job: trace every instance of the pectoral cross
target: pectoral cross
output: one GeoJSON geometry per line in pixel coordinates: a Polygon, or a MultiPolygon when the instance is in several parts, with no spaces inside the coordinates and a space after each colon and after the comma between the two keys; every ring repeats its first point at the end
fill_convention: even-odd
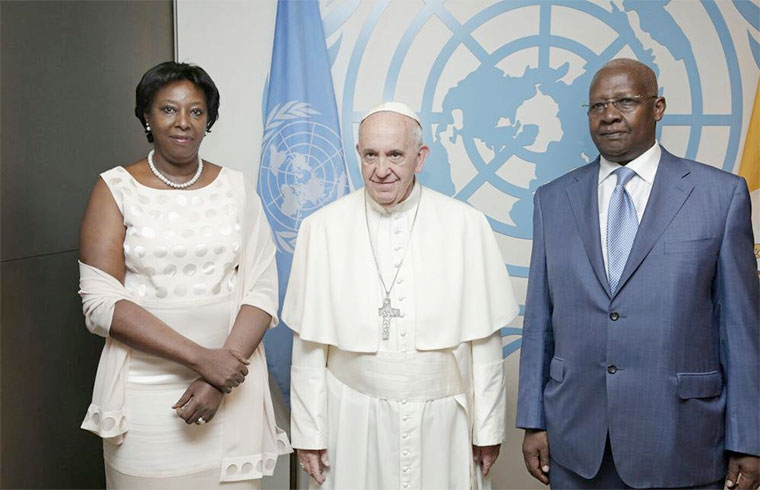
{"type": "Polygon", "coordinates": [[[383,306],[378,309],[378,315],[383,318],[382,335],[382,340],[388,340],[389,338],[390,325],[392,317],[400,317],[400,310],[396,308],[392,308],[390,298],[387,294],[383,301],[383,306]]]}

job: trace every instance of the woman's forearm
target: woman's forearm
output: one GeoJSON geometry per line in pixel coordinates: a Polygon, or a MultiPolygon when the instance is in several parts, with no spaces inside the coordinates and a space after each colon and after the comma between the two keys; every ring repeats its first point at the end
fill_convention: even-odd
{"type": "MultiPolygon", "coordinates": [[[[222,391],[227,393],[244,381],[248,371],[246,366],[249,355],[245,350],[247,344],[242,342],[231,344],[237,346],[217,349],[205,348],[183,336],[141,307],[129,301],[119,301],[115,308],[110,333],[112,337],[134,348],[181,364],[195,371],[204,379],[222,391]]],[[[254,343],[258,346],[259,336],[254,343]]]]}
{"type": "Polygon", "coordinates": [[[203,347],[185,337],[143,308],[132,302],[123,300],[116,303],[114,310],[112,324],[109,332],[110,336],[134,349],[178,363],[196,371],[200,373],[198,363],[202,356],[203,347]]]}
{"type": "Polygon", "coordinates": [[[224,345],[225,348],[232,349],[237,351],[247,358],[251,356],[258,346],[262,339],[271,321],[271,316],[259,308],[248,305],[242,305],[239,311],[232,329],[224,345]]]}

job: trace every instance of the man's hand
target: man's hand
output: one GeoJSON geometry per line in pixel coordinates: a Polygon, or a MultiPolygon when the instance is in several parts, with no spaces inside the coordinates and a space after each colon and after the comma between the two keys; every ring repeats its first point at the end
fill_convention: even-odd
{"type": "Polygon", "coordinates": [[[472,447],[474,463],[476,467],[480,467],[484,478],[486,477],[498,457],[500,450],[500,445],[480,446],[473,445],[472,447]]]}
{"type": "Polygon", "coordinates": [[[296,450],[300,466],[306,472],[320,485],[325,481],[324,469],[329,466],[329,461],[327,451],[326,449],[313,450],[301,449],[296,450]]]}
{"type": "Polygon", "coordinates": [[[760,485],[760,457],[756,456],[736,453],[731,453],[729,457],[728,469],[726,477],[726,486],[728,489],[751,490],[757,490],[760,485]]]}
{"type": "Polygon", "coordinates": [[[199,419],[204,420],[198,425],[201,425],[212,420],[222,401],[224,394],[214,386],[202,379],[198,379],[191,384],[172,408],[176,410],[177,415],[183,419],[188,424],[198,423],[199,419]]]}
{"type": "Polygon", "coordinates": [[[524,437],[522,450],[526,467],[531,475],[547,486],[549,483],[549,448],[548,437],[545,430],[526,429],[524,437]]]}

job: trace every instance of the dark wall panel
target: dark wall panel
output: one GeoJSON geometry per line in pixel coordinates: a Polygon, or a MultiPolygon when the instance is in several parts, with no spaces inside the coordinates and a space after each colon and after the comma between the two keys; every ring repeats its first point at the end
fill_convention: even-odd
{"type": "Polygon", "coordinates": [[[3,284],[0,347],[2,394],[2,424],[0,484],[3,488],[28,488],[101,487],[104,481],[100,438],[78,428],[91,397],[94,375],[103,341],[86,330],[82,320],[81,305],[77,292],[78,272],[76,251],[29,259],[3,262],[0,269],[3,284]]]}
{"type": "Polygon", "coordinates": [[[5,1],[0,2],[2,25],[0,43],[0,97],[2,101],[2,143],[0,154],[2,162],[0,219],[3,227],[0,239],[0,260],[8,260],[77,248],[79,220],[90,189],[98,173],[117,164],[134,161],[147,153],[148,145],[133,114],[135,86],[146,69],[158,62],[173,59],[173,33],[172,4],[168,1],[47,2],[5,1]]]}
{"type": "Polygon", "coordinates": [[[103,340],[86,332],[77,291],[77,255],[79,222],[91,187],[100,171],[144,157],[149,147],[133,114],[135,85],[146,68],[173,58],[173,17],[171,1],[32,2],[0,0],[0,165],[0,293],[0,488],[101,488],[105,485],[100,438],[78,428],[90,400],[92,386],[103,340]]]}

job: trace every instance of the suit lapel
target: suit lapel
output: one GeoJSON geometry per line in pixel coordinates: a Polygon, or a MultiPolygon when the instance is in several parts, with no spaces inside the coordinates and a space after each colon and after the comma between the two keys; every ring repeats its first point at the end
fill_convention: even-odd
{"type": "Polygon", "coordinates": [[[624,269],[618,284],[617,293],[621,290],[644,259],[688,198],[693,189],[694,185],[688,176],[690,172],[684,161],[673,156],[663,148],[652,191],[624,269]]]}
{"type": "Polygon", "coordinates": [[[599,157],[594,162],[580,169],[574,179],[567,187],[566,190],[579,234],[593,269],[603,289],[609,296],[609,285],[605,270],[602,253],[599,224],[598,193],[599,157]]]}

